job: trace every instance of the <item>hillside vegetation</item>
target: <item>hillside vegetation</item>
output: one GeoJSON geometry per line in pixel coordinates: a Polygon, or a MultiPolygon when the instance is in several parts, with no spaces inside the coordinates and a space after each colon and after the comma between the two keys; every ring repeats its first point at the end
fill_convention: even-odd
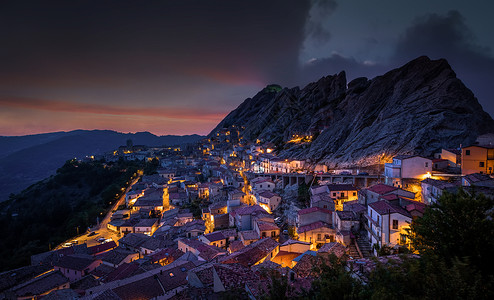
{"type": "Polygon", "coordinates": [[[85,230],[90,226],[96,223],[98,217],[102,218],[114,202],[125,190],[139,169],[150,169],[149,163],[120,161],[113,163],[105,163],[98,161],[85,163],[74,160],[70,160],[57,170],[56,174],[29,187],[17,195],[11,195],[9,199],[1,204],[0,213],[0,271],[10,269],[29,264],[31,255],[49,250],[53,247],[85,230]]]}

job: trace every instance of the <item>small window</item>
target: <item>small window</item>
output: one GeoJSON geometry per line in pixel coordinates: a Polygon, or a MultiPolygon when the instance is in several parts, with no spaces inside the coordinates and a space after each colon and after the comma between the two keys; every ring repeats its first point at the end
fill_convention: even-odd
{"type": "Polygon", "coordinates": [[[317,234],[317,240],[321,240],[321,234],[317,234]]]}
{"type": "Polygon", "coordinates": [[[483,162],[479,162],[479,167],[485,167],[485,163],[483,162]]]}
{"type": "Polygon", "coordinates": [[[470,155],[470,150],[465,150],[465,155],[470,155]]]}
{"type": "Polygon", "coordinates": [[[428,162],[425,162],[425,167],[428,167],[428,162]]]}
{"type": "Polygon", "coordinates": [[[398,229],[398,220],[393,220],[393,223],[392,228],[394,229],[398,229]]]}
{"type": "Polygon", "coordinates": [[[276,231],[272,231],[271,233],[271,237],[276,237],[276,231]]]}
{"type": "Polygon", "coordinates": [[[336,196],[336,192],[334,192],[333,194],[334,198],[336,196]]]}
{"type": "Polygon", "coordinates": [[[356,192],[353,192],[353,196],[356,196],[356,192]]]}
{"type": "Polygon", "coordinates": [[[377,216],[377,223],[381,222],[380,221],[380,216],[377,216]]]}

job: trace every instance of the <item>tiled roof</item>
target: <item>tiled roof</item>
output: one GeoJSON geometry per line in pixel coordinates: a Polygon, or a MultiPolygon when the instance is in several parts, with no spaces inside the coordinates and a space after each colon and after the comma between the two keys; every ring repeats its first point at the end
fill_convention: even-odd
{"type": "Polygon", "coordinates": [[[267,231],[280,230],[280,229],[276,224],[268,222],[261,221],[257,221],[257,224],[260,231],[267,231]]]}
{"type": "Polygon", "coordinates": [[[302,233],[313,230],[325,227],[330,228],[332,227],[330,225],[326,223],[321,221],[318,221],[313,223],[298,227],[297,231],[298,233],[302,233]]]}
{"type": "Polygon", "coordinates": [[[231,264],[234,263],[238,263],[244,266],[250,266],[254,265],[266,256],[277,247],[279,246],[278,242],[270,238],[264,238],[249,245],[219,260],[223,263],[231,264]]]}
{"type": "Polygon", "coordinates": [[[117,245],[112,239],[112,241],[97,245],[90,247],[87,248],[88,254],[94,255],[95,254],[112,249],[118,246],[117,245]]]}
{"type": "Polygon", "coordinates": [[[310,245],[310,243],[308,242],[301,241],[289,239],[290,240],[288,240],[281,245],[281,246],[285,246],[293,244],[299,244],[310,245]]]}
{"type": "Polygon", "coordinates": [[[493,180],[489,175],[477,173],[473,173],[464,176],[464,179],[471,183],[474,183],[486,181],[491,181],[493,180]]]}
{"type": "Polygon", "coordinates": [[[240,264],[231,264],[225,265],[219,264],[215,264],[214,267],[216,273],[224,286],[226,290],[231,290],[237,288],[245,288],[245,283],[257,280],[258,277],[247,267],[240,264]]]}
{"type": "Polygon", "coordinates": [[[59,271],[51,271],[49,272],[12,288],[11,291],[19,298],[27,296],[40,295],[51,290],[69,282],[69,280],[59,271]]]}
{"type": "Polygon", "coordinates": [[[135,262],[131,262],[133,263],[125,263],[116,268],[116,269],[107,275],[104,281],[105,282],[110,282],[116,280],[120,280],[126,278],[130,276],[139,268],[139,264],[135,262]]]}
{"type": "Polygon", "coordinates": [[[130,255],[135,254],[136,254],[136,252],[130,251],[120,247],[117,247],[117,248],[102,254],[98,256],[98,258],[105,262],[107,262],[113,265],[119,265],[126,258],[130,255]]]}
{"type": "Polygon", "coordinates": [[[258,232],[254,230],[249,230],[245,231],[240,231],[239,234],[242,240],[247,240],[245,241],[252,240],[256,240],[260,238],[260,236],[258,232]]]}
{"type": "Polygon", "coordinates": [[[267,190],[265,191],[264,191],[260,193],[259,192],[259,196],[263,197],[264,198],[270,199],[277,196],[278,198],[279,196],[279,195],[273,192],[267,190]]]}
{"type": "Polygon", "coordinates": [[[149,238],[140,245],[140,247],[148,249],[152,251],[156,251],[157,250],[166,248],[169,244],[169,241],[166,241],[162,239],[156,238],[149,238]]]}
{"type": "Polygon", "coordinates": [[[337,191],[358,191],[358,189],[354,186],[350,184],[329,184],[327,185],[330,192],[337,191]]]}
{"type": "Polygon", "coordinates": [[[343,221],[350,221],[357,220],[357,218],[353,211],[336,211],[337,216],[343,221]]]}
{"type": "Polygon", "coordinates": [[[454,183],[450,182],[443,181],[439,180],[435,180],[430,178],[428,178],[422,181],[421,182],[435,187],[440,189],[451,188],[457,187],[458,185],[454,183]]]}
{"type": "Polygon", "coordinates": [[[68,256],[64,256],[57,262],[53,265],[62,268],[80,271],[82,271],[92,264],[95,260],[93,257],[86,255],[66,255],[68,256]]]}
{"type": "Polygon", "coordinates": [[[399,188],[395,187],[379,183],[368,188],[366,189],[377,194],[382,195],[389,193],[398,189],[399,188]]]}
{"type": "Polygon", "coordinates": [[[241,240],[237,240],[230,242],[228,249],[230,253],[236,252],[244,247],[244,245],[241,240]]]}
{"type": "Polygon", "coordinates": [[[199,256],[203,258],[204,260],[209,261],[213,259],[219,255],[226,253],[226,251],[220,248],[210,245],[205,244],[197,240],[187,239],[183,239],[179,240],[181,241],[188,246],[195,249],[199,252],[199,256]]]}
{"type": "Polygon", "coordinates": [[[209,208],[211,210],[219,209],[227,207],[227,202],[225,201],[219,201],[221,202],[216,202],[210,205],[209,208]]]}
{"type": "Polygon", "coordinates": [[[131,247],[136,248],[138,247],[148,239],[152,237],[150,237],[144,234],[138,233],[129,233],[123,237],[119,240],[119,244],[123,244],[131,247]]]}
{"type": "Polygon", "coordinates": [[[347,202],[343,203],[343,210],[348,211],[352,211],[356,213],[359,213],[364,212],[368,209],[363,205],[361,204],[356,201],[349,201],[351,202],[347,202]]]}
{"type": "Polygon", "coordinates": [[[225,236],[220,232],[214,232],[207,234],[203,235],[208,241],[213,242],[225,239],[225,236]]]}
{"type": "Polygon", "coordinates": [[[260,206],[258,205],[254,205],[252,206],[246,206],[239,209],[234,212],[239,215],[249,215],[255,212],[264,212],[268,213],[260,206]]]}
{"type": "Polygon", "coordinates": [[[399,206],[395,205],[392,204],[385,200],[381,200],[370,204],[368,205],[379,214],[381,215],[385,215],[391,213],[398,213],[411,218],[411,216],[409,212],[399,206]]]}
{"type": "Polygon", "coordinates": [[[416,210],[417,211],[423,214],[425,211],[425,207],[426,209],[427,205],[423,203],[421,203],[415,202],[417,203],[413,203],[406,206],[405,209],[409,212],[416,210]]]}
{"type": "Polygon", "coordinates": [[[338,257],[342,257],[345,253],[346,255],[346,247],[343,245],[337,242],[331,242],[323,245],[317,252],[320,253],[332,253],[336,255],[338,257]]]}
{"type": "Polygon", "coordinates": [[[324,208],[316,207],[312,207],[308,208],[302,209],[298,211],[298,215],[303,215],[311,213],[318,212],[329,214],[331,215],[332,213],[333,212],[329,210],[324,208]]]}

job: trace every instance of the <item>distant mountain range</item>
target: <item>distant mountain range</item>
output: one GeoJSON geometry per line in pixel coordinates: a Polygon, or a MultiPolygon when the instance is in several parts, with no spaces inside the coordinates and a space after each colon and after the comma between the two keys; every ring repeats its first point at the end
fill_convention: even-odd
{"type": "Polygon", "coordinates": [[[324,77],[301,89],[297,87],[289,89],[274,85],[270,85],[251,98],[246,99],[242,104],[223,119],[210,135],[234,125],[238,128],[245,127],[241,134],[245,140],[271,142],[278,147],[278,155],[283,158],[297,158],[309,160],[313,162],[323,162],[332,167],[366,166],[381,163],[398,154],[417,154],[429,156],[443,148],[454,148],[474,142],[477,136],[494,131],[494,122],[491,116],[485,112],[472,93],[458,78],[446,60],[431,60],[427,57],[423,56],[373,79],[357,78],[347,84],[345,73],[324,77]]]}
{"type": "Polygon", "coordinates": [[[131,139],[134,145],[161,146],[169,146],[196,142],[203,137],[198,135],[177,136],[173,135],[157,136],[148,132],[130,133],[123,133],[107,130],[76,130],[68,132],[59,132],[22,136],[0,136],[0,202],[7,199],[10,193],[16,193],[32,184],[53,174],[67,160],[75,157],[82,158],[88,155],[100,154],[115,149],[126,144],[126,140],[131,139]]]}

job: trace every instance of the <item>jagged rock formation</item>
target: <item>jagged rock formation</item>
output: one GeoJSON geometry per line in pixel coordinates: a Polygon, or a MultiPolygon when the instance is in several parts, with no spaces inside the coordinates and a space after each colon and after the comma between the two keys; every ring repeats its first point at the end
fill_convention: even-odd
{"type": "Polygon", "coordinates": [[[246,100],[219,123],[212,133],[232,125],[243,126],[242,136],[249,141],[257,139],[277,144],[280,157],[300,158],[323,162],[331,166],[371,165],[397,154],[419,154],[429,156],[443,148],[456,147],[474,142],[478,135],[494,131],[494,121],[482,108],[473,94],[457,77],[445,59],[431,60],[426,57],[420,57],[403,66],[370,80],[366,78],[358,78],[347,84],[345,73],[324,77],[300,90],[299,87],[279,89],[272,85],[264,89],[252,98],[246,100]],[[310,141],[290,142],[294,135],[311,136],[310,141]]]}

